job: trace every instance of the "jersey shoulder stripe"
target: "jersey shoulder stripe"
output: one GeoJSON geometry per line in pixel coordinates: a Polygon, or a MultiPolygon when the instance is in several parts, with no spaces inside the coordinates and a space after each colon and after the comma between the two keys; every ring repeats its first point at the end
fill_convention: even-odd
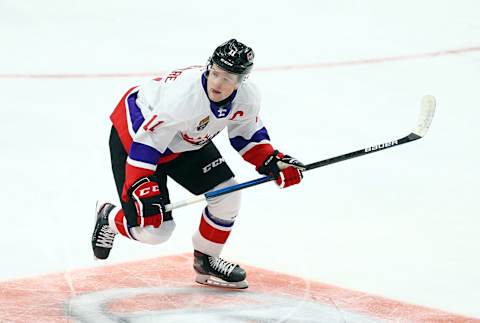
{"type": "Polygon", "coordinates": [[[159,151],[152,147],[151,146],[136,142],[133,142],[130,149],[129,156],[131,159],[142,162],[154,165],[156,165],[158,161],[162,155],[159,151]]]}
{"type": "Polygon", "coordinates": [[[230,138],[230,142],[232,146],[233,146],[235,150],[240,151],[244,148],[251,143],[256,142],[254,143],[259,143],[265,140],[270,140],[267,130],[265,127],[263,127],[255,132],[251,137],[252,138],[245,138],[242,136],[237,136],[233,138],[230,138]]]}
{"type": "Polygon", "coordinates": [[[136,102],[138,94],[138,91],[131,93],[127,98],[127,104],[126,104],[130,118],[130,121],[133,132],[136,133],[145,120],[145,118],[140,108],[137,104],[136,102]]]}

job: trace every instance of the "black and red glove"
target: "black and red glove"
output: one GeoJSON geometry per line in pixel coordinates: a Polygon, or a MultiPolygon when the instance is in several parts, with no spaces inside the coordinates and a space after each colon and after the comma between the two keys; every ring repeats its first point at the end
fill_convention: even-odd
{"type": "Polygon", "coordinates": [[[277,184],[282,188],[286,188],[286,187],[300,183],[300,182],[303,177],[302,172],[306,169],[305,165],[289,155],[285,155],[281,153],[277,150],[274,150],[257,169],[260,174],[272,176],[275,178],[277,184]]]}
{"type": "Polygon", "coordinates": [[[137,212],[137,224],[142,227],[152,225],[156,228],[160,226],[163,222],[163,218],[165,213],[165,203],[163,199],[157,182],[153,181],[147,177],[143,177],[136,181],[128,190],[128,196],[134,201],[137,212]]]}

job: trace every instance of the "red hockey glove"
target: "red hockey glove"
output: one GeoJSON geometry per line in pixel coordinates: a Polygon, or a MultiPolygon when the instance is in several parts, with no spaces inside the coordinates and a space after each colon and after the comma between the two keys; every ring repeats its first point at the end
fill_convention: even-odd
{"type": "Polygon", "coordinates": [[[262,163],[258,169],[258,172],[261,174],[273,176],[280,188],[286,188],[286,187],[300,183],[300,182],[303,177],[302,173],[305,169],[305,165],[294,158],[290,156],[282,154],[276,149],[272,154],[268,156],[266,160],[262,163]]]}
{"type": "Polygon", "coordinates": [[[135,182],[128,190],[128,195],[131,197],[135,204],[137,212],[137,226],[143,226],[152,225],[156,228],[160,226],[163,222],[163,217],[165,213],[165,204],[161,195],[158,184],[147,177],[143,177],[135,182]]]}

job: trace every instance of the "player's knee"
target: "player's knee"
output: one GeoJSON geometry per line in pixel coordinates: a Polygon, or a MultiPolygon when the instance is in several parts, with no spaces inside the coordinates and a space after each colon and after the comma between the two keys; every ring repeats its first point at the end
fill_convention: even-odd
{"type": "MultiPolygon", "coordinates": [[[[208,200],[208,209],[212,215],[220,219],[229,221],[233,221],[238,214],[240,208],[241,200],[241,191],[237,191],[231,193],[216,197],[208,200]]],[[[217,190],[229,186],[236,185],[237,181],[233,178],[231,178],[215,187],[213,190],[217,190]]]]}
{"type": "Polygon", "coordinates": [[[171,221],[166,221],[161,224],[158,228],[152,226],[140,227],[135,227],[131,229],[131,233],[135,239],[143,243],[154,245],[160,244],[168,240],[172,234],[176,226],[174,220],[169,220],[171,221]]]}

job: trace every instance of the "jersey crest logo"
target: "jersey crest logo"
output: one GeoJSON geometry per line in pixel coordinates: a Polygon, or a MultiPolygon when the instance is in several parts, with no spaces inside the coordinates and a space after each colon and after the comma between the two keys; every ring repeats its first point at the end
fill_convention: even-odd
{"type": "Polygon", "coordinates": [[[200,121],[197,127],[196,128],[197,131],[202,131],[200,130],[206,129],[204,128],[208,125],[209,121],[209,116],[206,117],[200,121]]]}

